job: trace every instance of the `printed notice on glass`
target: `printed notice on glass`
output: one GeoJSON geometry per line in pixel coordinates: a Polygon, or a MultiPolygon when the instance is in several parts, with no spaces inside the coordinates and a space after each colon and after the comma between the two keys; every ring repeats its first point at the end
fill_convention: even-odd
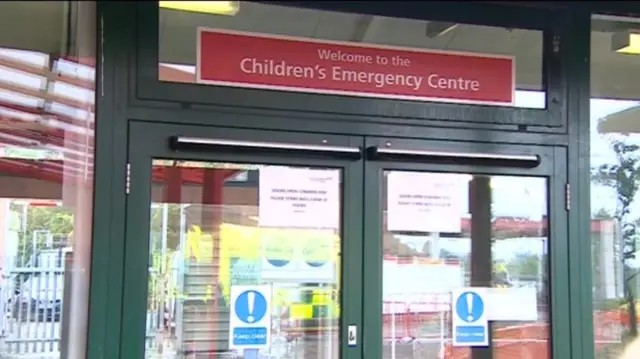
{"type": "Polygon", "coordinates": [[[326,170],[295,168],[280,166],[265,166],[260,169],[259,188],[259,224],[263,227],[328,228],[335,229],[339,227],[340,215],[340,170],[326,170]]]}
{"type": "Polygon", "coordinates": [[[388,189],[387,194],[388,209],[387,218],[387,227],[389,231],[445,232],[450,233],[461,232],[462,191],[460,175],[429,173],[423,173],[394,171],[387,174],[388,189]]]}
{"type": "Polygon", "coordinates": [[[486,288],[488,320],[495,321],[534,321],[538,320],[537,291],[535,287],[514,287],[510,288],[486,288]]]}

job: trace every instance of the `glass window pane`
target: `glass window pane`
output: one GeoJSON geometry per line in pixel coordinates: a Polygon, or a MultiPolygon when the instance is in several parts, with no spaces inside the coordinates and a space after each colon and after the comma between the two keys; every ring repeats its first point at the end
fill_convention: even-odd
{"type": "Polygon", "coordinates": [[[452,291],[465,287],[488,287],[485,309],[492,334],[488,358],[519,357],[550,358],[549,303],[549,274],[547,222],[547,182],[546,178],[493,176],[389,171],[385,173],[385,199],[383,249],[383,358],[396,359],[413,359],[417,349],[424,358],[466,358],[479,349],[485,353],[488,349],[453,346],[452,309],[452,291]],[[399,211],[411,204],[420,205],[422,216],[416,217],[416,213],[399,211]],[[506,304],[498,307],[491,307],[490,302],[506,304]],[[528,317],[521,317],[516,312],[526,311],[528,317]],[[514,207],[513,202],[528,204],[514,207]],[[519,308],[509,312],[504,308],[519,308]],[[404,201],[402,206],[396,201],[404,201]]]}
{"type": "MultiPolygon", "coordinates": [[[[185,9],[160,3],[159,54],[159,77],[160,81],[196,83],[197,27],[281,36],[293,36],[305,41],[339,41],[350,46],[361,44],[371,47],[376,45],[400,47],[413,51],[442,51],[511,56],[515,59],[515,70],[509,70],[507,83],[515,76],[515,99],[513,104],[517,107],[545,108],[545,98],[542,77],[542,31],[461,24],[334,12],[244,1],[227,1],[218,3],[233,3],[237,11],[231,11],[227,8],[185,9]]],[[[416,58],[413,65],[407,65],[413,75],[419,74],[430,87],[429,76],[434,67],[436,59],[426,60],[422,63],[416,58]]],[[[269,58],[268,53],[261,54],[260,62],[272,60],[276,62],[286,61],[299,62],[300,58],[292,56],[284,51],[280,51],[269,58]]],[[[222,49],[217,56],[206,61],[216,61],[216,67],[231,66],[236,70],[240,64],[229,64],[222,49]]],[[[377,69],[393,74],[404,73],[399,65],[390,64],[377,69]]],[[[377,90],[365,86],[358,88],[367,93],[380,93],[380,86],[377,90]]],[[[274,88],[278,83],[266,83],[262,88],[274,88]]],[[[340,61],[339,65],[346,68],[354,65],[340,61]]],[[[318,89],[306,83],[297,87],[318,89]]],[[[316,59],[314,64],[325,64],[330,62],[316,59]]],[[[330,84],[323,84],[325,92],[329,91],[330,84]]],[[[408,96],[413,92],[396,92],[408,96]]],[[[452,95],[440,94],[443,99],[452,95]]],[[[337,76],[329,66],[332,76],[337,76]]],[[[455,85],[448,82],[448,89],[455,85]]],[[[451,75],[463,76],[462,72],[451,75]]],[[[485,65],[474,64],[473,68],[485,65]]],[[[480,84],[482,89],[490,87],[480,84]]]]}
{"type": "Polygon", "coordinates": [[[96,2],[73,2],[69,1],[41,2],[14,1],[0,3],[0,311],[0,356],[4,358],[83,358],[86,354],[87,326],[93,211],[93,187],[95,104],[96,2]]]}
{"type": "Polygon", "coordinates": [[[637,193],[640,170],[640,84],[634,75],[640,67],[640,51],[635,40],[640,32],[640,19],[600,16],[594,15],[591,24],[591,78],[590,127],[591,197],[591,235],[594,337],[595,358],[612,358],[618,356],[627,342],[638,335],[640,280],[640,266],[638,261],[637,228],[640,211],[637,193]]]}
{"type": "MultiPolygon", "coordinates": [[[[153,164],[153,182],[151,212],[147,313],[146,358],[183,358],[192,355],[243,355],[242,350],[232,345],[239,336],[231,314],[235,288],[246,286],[266,285],[271,293],[270,302],[270,342],[261,350],[262,354],[278,358],[339,358],[340,278],[340,228],[302,228],[298,222],[286,227],[265,226],[258,204],[261,176],[265,176],[265,166],[250,164],[155,160],[153,164]]],[[[308,168],[305,172],[340,177],[340,170],[308,168]]],[[[247,322],[260,320],[258,312],[254,313],[247,298],[247,322]]],[[[278,167],[282,172],[292,174],[302,168],[278,167]]],[[[338,204],[327,216],[341,212],[338,204]]],[[[234,308],[243,303],[238,296],[234,308]]],[[[256,303],[255,310],[262,308],[256,303]]]]}

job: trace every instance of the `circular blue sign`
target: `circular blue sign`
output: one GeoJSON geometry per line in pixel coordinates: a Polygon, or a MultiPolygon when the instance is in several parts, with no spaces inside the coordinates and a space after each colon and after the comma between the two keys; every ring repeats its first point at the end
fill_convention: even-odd
{"type": "Polygon", "coordinates": [[[311,267],[318,268],[323,266],[328,262],[320,262],[312,261],[308,261],[307,264],[311,267]]]}
{"type": "Polygon", "coordinates": [[[302,252],[303,257],[308,266],[315,268],[319,268],[322,267],[331,261],[332,254],[330,245],[325,238],[312,238],[307,240],[302,252]]]}
{"type": "Polygon", "coordinates": [[[456,312],[460,319],[466,322],[471,323],[476,321],[482,317],[484,310],[484,304],[482,298],[475,292],[468,291],[463,293],[457,298],[456,303],[456,312]]]}
{"type": "Polygon", "coordinates": [[[249,290],[240,294],[236,299],[234,308],[236,316],[243,322],[249,324],[253,324],[261,321],[264,317],[267,311],[267,302],[264,296],[260,292],[253,290],[249,290]]]}
{"type": "Polygon", "coordinates": [[[273,238],[272,239],[268,239],[265,247],[264,256],[268,263],[275,267],[283,267],[290,263],[293,256],[293,249],[288,241],[283,239],[273,238]]]}
{"type": "Polygon", "coordinates": [[[329,262],[330,258],[330,253],[328,247],[324,248],[320,247],[321,248],[305,249],[302,254],[308,259],[305,262],[311,267],[318,268],[323,266],[329,262]]]}
{"type": "Polygon", "coordinates": [[[267,260],[272,266],[277,267],[283,267],[287,265],[290,262],[286,260],[274,259],[267,258],[267,260]]]}

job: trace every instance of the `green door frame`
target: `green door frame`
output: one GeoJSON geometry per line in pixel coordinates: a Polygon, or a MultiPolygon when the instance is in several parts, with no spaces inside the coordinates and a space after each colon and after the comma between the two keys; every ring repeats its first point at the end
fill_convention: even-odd
{"type": "Polygon", "coordinates": [[[384,170],[405,170],[497,175],[548,177],[549,212],[551,317],[553,358],[571,358],[571,346],[555,344],[570,342],[569,278],[568,269],[569,258],[567,234],[566,183],[566,148],[556,147],[455,143],[436,141],[414,141],[369,137],[365,139],[357,136],[327,136],[286,132],[275,132],[178,125],[131,122],[129,144],[130,189],[127,198],[127,224],[125,245],[123,309],[120,357],[124,359],[142,358],[144,350],[145,313],[147,293],[146,286],[148,270],[148,262],[139,258],[148,258],[148,246],[152,159],[192,160],[312,166],[341,168],[344,172],[343,213],[342,285],[341,326],[342,357],[348,359],[381,358],[382,345],[363,345],[367,343],[382,343],[382,213],[383,200],[381,190],[384,170]],[[175,152],[168,147],[168,139],[177,134],[186,136],[251,141],[263,141],[266,137],[275,142],[302,144],[327,143],[356,147],[383,147],[392,142],[394,147],[416,150],[510,154],[534,154],[540,157],[540,165],[530,169],[486,166],[471,164],[446,165],[422,163],[417,158],[407,162],[367,160],[312,159],[299,155],[285,157],[266,154],[245,155],[204,152],[175,152]],[[347,346],[345,329],[352,324],[360,327],[356,349],[347,346]]]}
{"type": "MultiPolygon", "coordinates": [[[[571,347],[565,344],[571,341],[569,286],[568,215],[565,191],[567,187],[566,149],[562,147],[528,146],[501,144],[496,144],[426,140],[402,140],[389,138],[367,137],[365,143],[366,149],[390,147],[394,149],[407,149],[412,152],[419,151],[434,151],[450,153],[475,154],[479,153],[505,155],[538,155],[541,163],[536,167],[527,169],[503,166],[483,166],[480,160],[469,161],[477,163],[459,164],[436,164],[421,160],[418,155],[410,159],[385,161],[366,159],[365,164],[365,198],[372,200],[365,205],[364,217],[366,245],[364,255],[364,289],[368,296],[375,298],[382,298],[383,216],[382,180],[384,170],[397,170],[494,175],[547,177],[548,183],[548,206],[549,268],[551,319],[551,358],[558,359],[571,358],[571,347]]],[[[364,304],[364,342],[377,343],[381,341],[383,331],[381,322],[382,300],[367,300],[364,304]]],[[[370,345],[364,348],[366,358],[382,358],[382,345],[370,345]]]]}
{"type": "Polygon", "coordinates": [[[268,164],[338,168],[343,171],[342,221],[341,319],[341,356],[346,359],[362,359],[362,342],[359,338],[356,347],[349,347],[346,328],[353,325],[362,329],[362,248],[363,244],[362,225],[363,200],[362,196],[363,168],[362,159],[348,159],[310,158],[293,152],[288,156],[276,156],[260,149],[251,154],[237,154],[195,151],[191,152],[175,152],[169,148],[169,138],[175,135],[229,140],[264,142],[266,138],[271,142],[305,145],[326,143],[335,146],[348,146],[359,151],[362,146],[362,137],[312,135],[297,133],[258,131],[192,126],[131,122],[129,128],[128,165],[130,169],[126,211],[124,278],[120,355],[120,359],[138,359],[144,357],[149,243],[152,163],[152,159],[163,159],[268,164]]]}
{"type": "MultiPolygon", "coordinates": [[[[192,84],[189,91],[175,84],[158,84],[156,89],[162,96],[138,97],[138,72],[156,75],[157,66],[145,67],[146,59],[156,59],[158,42],[157,11],[154,5],[139,4],[132,9],[131,4],[99,0],[97,21],[101,24],[98,35],[97,88],[101,89],[96,99],[97,117],[96,137],[94,215],[87,358],[117,358],[122,328],[122,295],[125,218],[126,203],[125,184],[127,149],[122,143],[129,135],[129,118],[151,122],[225,126],[342,134],[349,136],[367,135],[496,143],[519,143],[566,147],[568,177],[572,205],[568,221],[571,260],[564,266],[569,270],[571,302],[571,339],[560,343],[571,347],[572,358],[589,359],[594,358],[591,264],[589,194],[589,123],[590,17],[592,11],[604,11],[606,6],[622,15],[625,11],[619,5],[552,6],[543,13],[553,12],[555,16],[532,16],[531,8],[515,2],[507,4],[476,4],[472,9],[465,4],[425,4],[431,11],[418,11],[388,3],[335,2],[336,6],[348,8],[355,12],[402,17],[429,16],[431,20],[456,20],[460,22],[520,28],[525,24],[540,23],[526,28],[554,28],[546,37],[545,61],[550,65],[546,71],[555,80],[553,102],[561,103],[562,111],[546,116],[554,116],[567,127],[551,131],[543,126],[504,126],[523,122],[521,110],[480,106],[472,106],[365,99],[334,99],[329,96],[299,95],[300,101],[291,101],[291,94],[268,94],[273,103],[282,103],[282,110],[267,110],[255,107],[255,101],[237,106],[202,106],[203,101],[202,86],[192,84]],[[324,102],[323,112],[310,113],[308,108],[295,112],[286,105],[311,101],[324,102]],[[345,108],[358,115],[348,116],[335,108],[345,108]],[[374,116],[363,116],[359,109],[372,112],[374,116]],[[486,123],[477,123],[478,118],[492,118],[486,123]],[[197,91],[197,97],[183,96],[197,91]]],[[[299,6],[334,7],[332,2],[297,2],[299,6]]],[[[237,90],[214,97],[217,103],[233,96],[237,90]]],[[[248,97],[262,98],[267,95],[265,90],[248,97]]]]}

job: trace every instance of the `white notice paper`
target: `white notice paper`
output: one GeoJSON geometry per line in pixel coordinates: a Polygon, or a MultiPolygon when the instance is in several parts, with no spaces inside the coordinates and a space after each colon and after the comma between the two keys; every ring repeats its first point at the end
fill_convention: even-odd
{"type": "Polygon", "coordinates": [[[280,166],[265,166],[260,169],[259,186],[259,225],[265,227],[326,228],[334,229],[339,228],[340,214],[340,170],[327,170],[296,168],[280,166]]]}
{"type": "Polygon", "coordinates": [[[461,183],[461,175],[451,174],[406,172],[394,171],[387,174],[387,201],[388,205],[387,222],[388,231],[448,232],[456,233],[461,231],[462,192],[461,183]]]}
{"type": "Polygon", "coordinates": [[[495,321],[538,321],[537,292],[536,288],[530,287],[521,287],[517,288],[486,288],[488,320],[495,321]]]}

